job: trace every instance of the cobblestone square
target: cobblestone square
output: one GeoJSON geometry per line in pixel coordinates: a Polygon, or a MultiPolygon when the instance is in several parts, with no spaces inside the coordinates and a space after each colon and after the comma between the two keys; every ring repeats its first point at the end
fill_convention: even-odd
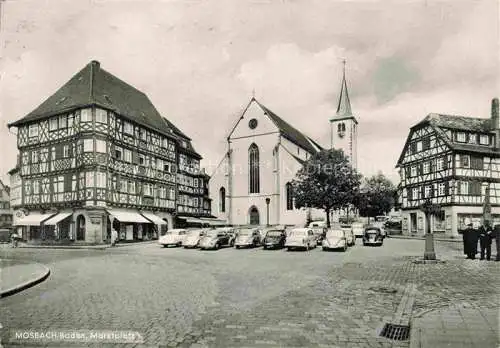
{"type": "MultiPolygon", "coordinates": [[[[319,248],[306,252],[253,249],[238,250],[230,248],[214,251],[187,250],[180,248],[160,248],[157,244],[134,245],[104,250],[2,249],[3,258],[33,260],[51,267],[51,275],[45,282],[18,294],[2,299],[2,310],[0,314],[2,345],[6,347],[27,346],[12,339],[9,330],[131,330],[139,332],[144,339],[143,344],[119,344],[115,346],[163,347],[416,347],[427,339],[426,332],[441,330],[451,322],[458,329],[452,335],[463,338],[472,348],[476,332],[482,334],[483,347],[498,345],[498,268],[495,262],[465,260],[457,243],[437,242],[436,247],[438,257],[445,262],[434,264],[421,264],[413,262],[423,254],[423,241],[388,238],[382,247],[364,247],[358,244],[345,252],[323,252],[319,248]],[[409,321],[412,328],[411,339],[403,341],[391,340],[379,335],[384,324],[409,321]],[[476,327],[463,318],[485,318],[489,327],[476,327]]],[[[53,342],[50,347],[80,347],[83,343],[53,342]]],[[[41,342],[29,341],[32,346],[42,346],[41,342]]],[[[88,343],[84,346],[103,346],[96,343],[88,343]]],[[[449,337],[443,334],[440,345],[449,337]]]]}

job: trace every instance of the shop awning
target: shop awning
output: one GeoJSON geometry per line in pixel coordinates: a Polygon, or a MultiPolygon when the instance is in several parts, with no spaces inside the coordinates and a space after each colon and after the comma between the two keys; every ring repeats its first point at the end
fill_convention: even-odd
{"type": "Polygon", "coordinates": [[[58,223],[73,214],[71,213],[73,212],[61,212],[54,216],[44,222],[45,225],[55,225],[58,223]]]}
{"type": "Polygon", "coordinates": [[[36,213],[30,213],[29,215],[25,216],[22,217],[17,220],[14,225],[17,226],[39,226],[42,222],[46,220],[52,216],[56,214],[54,213],[48,213],[44,214],[36,213]]]}
{"type": "Polygon", "coordinates": [[[187,217],[185,218],[187,223],[203,223],[205,222],[197,218],[187,217]]]}
{"type": "Polygon", "coordinates": [[[109,209],[111,210],[107,210],[107,212],[121,222],[138,223],[151,223],[150,221],[145,218],[141,215],[140,215],[138,211],[130,210],[113,210],[109,209]]]}
{"type": "Polygon", "coordinates": [[[208,223],[211,226],[223,226],[227,224],[227,222],[223,220],[214,219],[210,219],[206,218],[208,219],[201,219],[204,223],[208,223]]]}
{"type": "Polygon", "coordinates": [[[145,218],[149,220],[155,224],[162,225],[167,225],[168,223],[153,213],[147,212],[141,212],[141,213],[145,218]]]}

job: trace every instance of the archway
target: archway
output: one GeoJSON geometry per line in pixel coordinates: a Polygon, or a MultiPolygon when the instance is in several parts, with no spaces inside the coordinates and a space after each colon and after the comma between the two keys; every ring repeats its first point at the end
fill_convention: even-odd
{"type": "Polygon", "coordinates": [[[249,217],[250,225],[259,225],[260,223],[260,218],[258,209],[254,206],[252,206],[249,210],[249,217]]]}
{"type": "Polygon", "coordinates": [[[85,240],[85,235],[86,223],[84,215],[80,215],[77,217],[76,224],[76,240],[85,240]]]}

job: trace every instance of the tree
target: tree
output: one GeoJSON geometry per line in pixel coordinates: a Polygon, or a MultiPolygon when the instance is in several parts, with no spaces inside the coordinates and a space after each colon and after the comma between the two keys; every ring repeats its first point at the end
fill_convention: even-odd
{"type": "Polygon", "coordinates": [[[390,180],[381,173],[378,174],[366,179],[356,199],[355,205],[358,209],[361,216],[374,217],[378,215],[384,215],[388,213],[396,203],[396,188],[390,180]]]}
{"type": "Polygon", "coordinates": [[[351,166],[346,156],[339,150],[332,149],[322,151],[314,155],[304,163],[302,168],[297,172],[296,177],[292,182],[296,208],[306,208],[310,207],[324,210],[326,214],[327,227],[330,227],[330,211],[344,208],[353,203],[358,193],[361,177],[351,166]]]}

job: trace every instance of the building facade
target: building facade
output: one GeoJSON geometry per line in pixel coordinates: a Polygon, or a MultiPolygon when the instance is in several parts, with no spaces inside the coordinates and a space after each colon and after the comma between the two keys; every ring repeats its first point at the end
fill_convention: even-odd
{"type": "Polygon", "coordinates": [[[0,229],[11,229],[13,220],[13,213],[11,207],[10,196],[11,192],[10,187],[6,185],[0,180],[0,229]]]}
{"type": "Polygon", "coordinates": [[[9,127],[18,127],[19,172],[22,183],[21,201],[16,212],[16,225],[23,227],[23,239],[48,241],[98,243],[109,242],[112,229],[116,229],[121,240],[140,240],[156,238],[161,229],[173,227],[178,191],[177,182],[179,138],[149,100],[146,95],[101,68],[99,62],[93,60],[36,109],[22,119],[12,122],[9,127]]]}
{"type": "Polygon", "coordinates": [[[425,234],[425,217],[419,208],[427,199],[441,206],[441,213],[431,219],[433,233],[441,233],[452,236],[456,236],[463,231],[468,223],[473,223],[476,227],[483,223],[483,214],[495,224],[500,223],[500,150],[499,135],[500,129],[498,99],[493,99],[492,105],[491,119],[435,114],[431,114],[411,128],[401,155],[397,163],[401,178],[400,192],[402,213],[402,226],[404,234],[425,234]]]}
{"type": "MultiPolygon", "coordinates": [[[[295,208],[293,193],[291,182],[306,160],[323,148],[319,144],[288,123],[254,98],[252,98],[241,115],[227,138],[227,151],[212,175],[210,181],[210,191],[213,195],[212,206],[212,214],[232,225],[302,225],[309,219],[325,219],[324,211],[312,209],[308,210],[295,208]]],[[[358,123],[352,115],[348,97],[344,74],[337,115],[329,121],[333,130],[339,127],[346,132],[342,136],[342,142],[335,140],[334,147],[341,149],[355,161],[356,131],[346,131],[358,123]]]]}

